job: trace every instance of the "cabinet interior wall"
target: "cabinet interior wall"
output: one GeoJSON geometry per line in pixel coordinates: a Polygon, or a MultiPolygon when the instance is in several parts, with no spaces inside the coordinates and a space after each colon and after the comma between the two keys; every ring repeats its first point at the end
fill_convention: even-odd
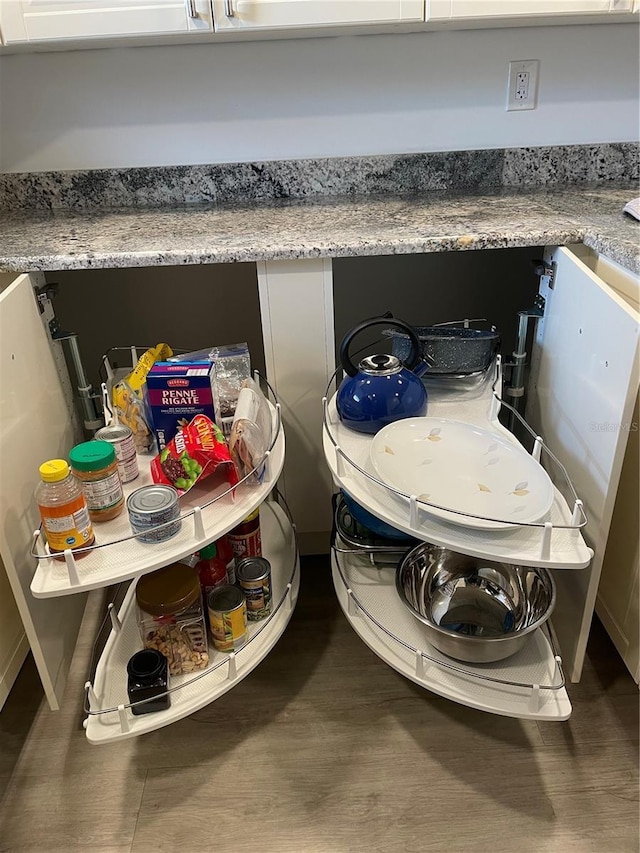
{"type": "MultiPolygon", "coordinates": [[[[350,329],[367,317],[379,316],[389,310],[397,317],[417,326],[433,324],[466,318],[485,318],[497,327],[502,336],[502,353],[506,361],[514,348],[517,325],[517,312],[532,306],[539,282],[533,271],[532,259],[542,257],[542,248],[527,247],[509,249],[337,259],[333,261],[334,303],[334,318],[336,337],[336,358],[341,340],[350,329]]],[[[379,339],[379,328],[371,334],[379,339]]]]}
{"type": "Polygon", "coordinates": [[[57,283],[59,288],[54,300],[54,309],[61,329],[78,333],[79,347],[87,377],[95,389],[99,389],[101,356],[111,347],[168,342],[172,347],[190,350],[245,341],[249,346],[253,369],[264,375],[265,365],[255,263],[193,266],[60,271],[45,274],[48,284],[57,283]]]}

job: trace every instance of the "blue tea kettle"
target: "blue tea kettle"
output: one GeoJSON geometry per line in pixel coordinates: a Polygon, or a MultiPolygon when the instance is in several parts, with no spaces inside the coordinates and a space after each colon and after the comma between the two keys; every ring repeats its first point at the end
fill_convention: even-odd
{"type": "Polygon", "coordinates": [[[413,328],[402,321],[385,317],[377,317],[363,322],[350,331],[343,340],[340,347],[340,360],[346,375],[339,386],[336,403],[339,416],[346,426],[356,431],[373,434],[390,423],[405,418],[425,415],[427,408],[427,392],[419,377],[428,367],[421,359],[421,344],[413,328]],[[396,356],[384,354],[369,356],[361,360],[357,368],[349,357],[349,348],[355,336],[376,324],[399,329],[409,337],[411,348],[406,363],[401,362],[396,356]]]}

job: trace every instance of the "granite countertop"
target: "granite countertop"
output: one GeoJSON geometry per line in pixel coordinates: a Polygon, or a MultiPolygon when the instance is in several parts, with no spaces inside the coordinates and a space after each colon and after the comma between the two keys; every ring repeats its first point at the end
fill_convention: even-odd
{"type": "MultiPolygon", "coordinates": [[[[43,191],[44,179],[34,184],[33,177],[15,182],[10,191],[20,201],[11,209],[0,210],[0,270],[19,271],[153,266],[327,257],[366,256],[568,244],[581,242],[635,272],[640,272],[640,224],[621,212],[623,205],[639,191],[636,178],[628,176],[628,163],[637,147],[604,146],[589,149],[594,167],[572,184],[570,173],[554,184],[558,162],[583,162],[584,149],[545,161],[537,148],[533,168],[518,149],[519,162],[508,165],[520,186],[505,186],[505,154],[474,152],[459,173],[475,176],[469,187],[455,180],[461,155],[457,153],[417,163],[415,158],[386,158],[384,172],[379,161],[365,161],[369,171],[363,180],[363,160],[357,160],[358,176],[355,180],[342,160],[328,180],[324,163],[324,184],[317,190],[317,173],[293,174],[287,164],[289,185],[299,193],[283,192],[283,165],[276,186],[272,174],[268,188],[272,195],[285,194],[285,198],[270,197],[265,190],[264,166],[255,180],[256,165],[248,166],[242,174],[243,194],[235,200],[219,196],[223,175],[208,176],[217,194],[214,204],[180,203],[174,169],[169,184],[155,181],[153,199],[149,199],[149,174],[136,187],[128,170],[119,175],[118,191],[104,190],[91,207],[80,194],[73,210],[51,204],[52,192],[60,194],[63,181],[56,175],[52,190],[43,191]],[[616,182],[598,180],[597,169],[612,168],[604,158],[616,155],[621,171],[616,182]],[[167,206],[137,206],[161,202],[166,197],[174,202],[167,206]],[[126,207],[113,207],[113,201],[126,203],[126,207]]],[[[77,195],[82,184],[76,179],[72,189],[77,195]]],[[[185,175],[180,176],[180,193],[184,194],[185,175]]],[[[94,178],[90,188],[105,187],[94,178]]],[[[193,182],[193,169],[186,177],[193,182]]]]}

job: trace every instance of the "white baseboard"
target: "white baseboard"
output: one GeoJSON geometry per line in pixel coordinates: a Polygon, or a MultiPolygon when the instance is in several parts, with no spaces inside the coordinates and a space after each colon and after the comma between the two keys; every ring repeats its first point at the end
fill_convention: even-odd
{"type": "Polygon", "coordinates": [[[0,671],[0,711],[4,705],[17,676],[29,651],[29,644],[26,636],[23,632],[19,637],[12,653],[7,656],[3,667],[0,671]]]}

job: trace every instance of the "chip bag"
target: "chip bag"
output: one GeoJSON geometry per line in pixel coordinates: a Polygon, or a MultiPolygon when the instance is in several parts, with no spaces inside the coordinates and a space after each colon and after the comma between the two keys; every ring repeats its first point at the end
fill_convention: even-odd
{"type": "Polygon", "coordinates": [[[150,467],[152,478],[155,483],[170,485],[177,489],[180,495],[184,494],[198,482],[211,475],[222,466],[226,479],[231,486],[238,484],[238,476],[227,445],[221,430],[207,416],[200,414],[194,417],[187,426],[182,429],[152,461],[150,467]]]}

